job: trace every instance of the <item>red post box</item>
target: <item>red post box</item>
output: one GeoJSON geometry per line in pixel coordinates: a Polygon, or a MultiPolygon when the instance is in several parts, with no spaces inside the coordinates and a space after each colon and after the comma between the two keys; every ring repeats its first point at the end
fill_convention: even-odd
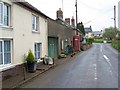
{"type": "Polygon", "coordinates": [[[75,35],[74,37],[73,35],[73,50],[76,51],[80,51],[80,36],[79,35],[75,35]]]}

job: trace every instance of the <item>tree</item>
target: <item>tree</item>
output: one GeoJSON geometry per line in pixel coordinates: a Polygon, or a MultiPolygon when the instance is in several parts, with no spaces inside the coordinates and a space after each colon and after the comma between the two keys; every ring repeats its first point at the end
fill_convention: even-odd
{"type": "Polygon", "coordinates": [[[116,35],[120,33],[120,31],[112,27],[108,28],[106,28],[104,33],[103,34],[104,39],[105,38],[109,38],[110,40],[115,39],[116,39],[116,35]]]}
{"type": "Polygon", "coordinates": [[[82,22],[81,22],[77,24],[79,30],[81,31],[83,35],[85,35],[85,31],[84,26],[82,22]]]}

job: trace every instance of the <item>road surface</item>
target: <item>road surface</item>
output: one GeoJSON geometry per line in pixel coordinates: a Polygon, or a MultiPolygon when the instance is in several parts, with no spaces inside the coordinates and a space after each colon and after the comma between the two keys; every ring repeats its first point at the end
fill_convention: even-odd
{"type": "Polygon", "coordinates": [[[59,65],[52,69],[48,71],[43,74],[42,74],[28,82],[20,87],[21,88],[118,88],[118,52],[111,47],[110,44],[106,44],[102,43],[103,44],[93,44],[93,47],[86,51],[85,51],[76,57],[72,60],[70,60],[66,62],[61,65],[59,65]]]}

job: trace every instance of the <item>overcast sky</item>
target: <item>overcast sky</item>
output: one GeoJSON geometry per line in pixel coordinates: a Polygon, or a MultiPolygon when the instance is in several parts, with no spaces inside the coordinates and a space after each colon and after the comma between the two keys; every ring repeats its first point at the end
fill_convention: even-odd
{"type": "MultiPolygon", "coordinates": [[[[114,5],[116,5],[116,12],[118,12],[118,3],[120,0],[77,0],[78,3],[78,22],[83,22],[85,27],[89,27],[91,24],[93,31],[99,31],[104,29],[105,28],[112,26],[114,26],[114,22],[112,18],[114,17],[114,5]]],[[[53,19],[56,19],[56,11],[60,8],[64,9],[63,10],[64,18],[72,18],[72,16],[76,17],[75,10],[75,2],[76,0],[63,0],[63,4],[62,5],[62,0],[25,0],[27,1],[31,4],[37,8],[41,11],[48,16],[53,19]]],[[[118,19],[115,20],[118,21],[118,19]]]]}

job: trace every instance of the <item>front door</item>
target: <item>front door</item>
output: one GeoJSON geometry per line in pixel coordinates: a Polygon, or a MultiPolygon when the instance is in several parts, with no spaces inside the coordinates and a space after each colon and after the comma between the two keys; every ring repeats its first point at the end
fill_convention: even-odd
{"type": "Polygon", "coordinates": [[[48,40],[48,55],[53,58],[57,57],[58,55],[58,38],[54,37],[49,37],[48,40]]]}

